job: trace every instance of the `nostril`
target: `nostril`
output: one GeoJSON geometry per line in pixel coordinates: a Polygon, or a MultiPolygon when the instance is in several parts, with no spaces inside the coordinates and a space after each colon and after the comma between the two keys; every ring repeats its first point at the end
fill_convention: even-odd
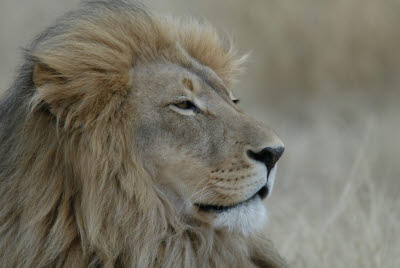
{"type": "Polygon", "coordinates": [[[260,154],[256,153],[251,150],[248,150],[247,153],[248,157],[252,159],[257,161],[264,162],[264,160],[260,154]]]}
{"type": "Polygon", "coordinates": [[[267,169],[268,175],[282,155],[284,151],[284,147],[277,147],[275,148],[271,147],[267,147],[256,153],[250,150],[247,151],[247,155],[252,159],[257,161],[262,162],[266,165],[267,169]]]}

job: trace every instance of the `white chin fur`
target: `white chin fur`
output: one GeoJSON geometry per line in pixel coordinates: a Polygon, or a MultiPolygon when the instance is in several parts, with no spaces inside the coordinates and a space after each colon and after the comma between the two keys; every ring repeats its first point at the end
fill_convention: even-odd
{"type": "MultiPolygon", "coordinates": [[[[226,228],[232,232],[240,232],[246,235],[262,228],[266,223],[268,218],[267,211],[265,207],[258,196],[256,199],[249,203],[244,204],[224,212],[218,213],[216,217],[213,222],[213,226],[217,228],[226,228]]],[[[271,195],[273,189],[277,166],[276,164],[275,166],[271,171],[268,178],[267,186],[269,190],[268,197],[271,195]]]]}
{"type": "Polygon", "coordinates": [[[266,224],[267,218],[267,213],[266,209],[258,197],[256,199],[249,203],[244,204],[221,213],[218,213],[216,217],[213,222],[213,226],[217,228],[225,228],[232,232],[240,232],[246,235],[262,228],[266,224]]]}

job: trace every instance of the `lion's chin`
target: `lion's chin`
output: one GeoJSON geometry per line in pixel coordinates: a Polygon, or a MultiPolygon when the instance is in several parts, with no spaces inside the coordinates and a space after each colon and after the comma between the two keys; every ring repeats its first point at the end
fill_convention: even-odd
{"type": "Polygon", "coordinates": [[[215,214],[215,218],[213,219],[212,224],[215,228],[227,229],[232,232],[239,232],[245,235],[252,233],[262,228],[266,224],[267,220],[267,213],[266,209],[262,203],[261,198],[257,196],[254,200],[245,203],[228,210],[215,214]]]}

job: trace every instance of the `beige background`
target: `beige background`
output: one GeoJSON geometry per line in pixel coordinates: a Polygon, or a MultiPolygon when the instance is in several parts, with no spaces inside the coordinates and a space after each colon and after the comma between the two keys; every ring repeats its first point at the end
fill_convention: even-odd
{"type": "MultiPolygon", "coordinates": [[[[269,234],[282,253],[294,267],[400,267],[400,198],[400,88],[400,1],[392,0],[230,0],[217,1],[207,0],[152,0],[143,2],[161,14],[190,15],[209,20],[222,32],[234,36],[239,51],[252,53],[247,69],[234,89],[246,111],[276,129],[286,144],[287,149],[281,161],[274,193],[269,200],[270,216],[269,234]]],[[[79,0],[1,0],[0,5],[0,91],[4,91],[12,82],[16,68],[21,62],[21,49],[27,46],[32,38],[66,11],[77,6],[79,0]]]]}

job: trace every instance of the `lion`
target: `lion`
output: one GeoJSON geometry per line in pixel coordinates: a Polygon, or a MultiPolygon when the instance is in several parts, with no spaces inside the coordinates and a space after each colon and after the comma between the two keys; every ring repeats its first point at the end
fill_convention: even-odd
{"type": "Polygon", "coordinates": [[[284,145],[275,132],[243,113],[230,89],[244,59],[237,55],[232,45],[219,35],[211,25],[188,18],[180,19],[153,15],[140,4],[121,0],[84,2],[78,9],[67,14],[37,37],[26,51],[24,61],[17,78],[0,103],[0,267],[287,267],[284,261],[263,233],[267,215],[263,202],[272,191],[278,160],[284,151],[284,145]]]}

